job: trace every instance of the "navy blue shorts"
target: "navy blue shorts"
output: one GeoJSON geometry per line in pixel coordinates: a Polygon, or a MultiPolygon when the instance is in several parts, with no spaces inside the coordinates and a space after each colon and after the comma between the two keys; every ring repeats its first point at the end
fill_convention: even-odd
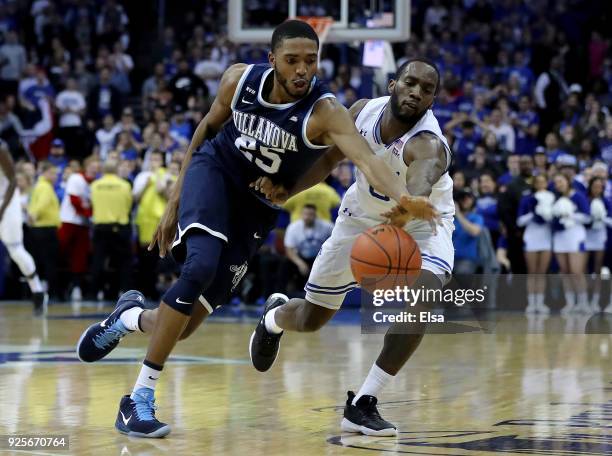
{"type": "Polygon", "coordinates": [[[201,230],[224,241],[224,245],[213,284],[202,294],[213,308],[227,303],[231,294],[247,271],[248,264],[275,225],[279,210],[264,203],[249,190],[247,182],[240,186],[231,178],[224,166],[218,162],[210,145],[207,143],[195,152],[185,175],[179,205],[179,218],[177,234],[171,250],[175,259],[182,263],[186,254],[184,239],[191,230],[201,230]]]}

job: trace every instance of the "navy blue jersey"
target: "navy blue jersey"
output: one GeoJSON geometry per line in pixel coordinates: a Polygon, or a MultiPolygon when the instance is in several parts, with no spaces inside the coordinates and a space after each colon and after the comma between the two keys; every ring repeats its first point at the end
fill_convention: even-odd
{"type": "Polygon", "coordinates": [[[265,175],[270,176],[274,182],[290,186],[325,152],[328,146],[313,145],[306,136],[307,123],[316,102],[321,99],[334,96],[323,83],[314,78],[307,94],[295,102],[283,104],[273,104],[264,100],[263,93],[265,83],[274,77],[273,70],[268,64],[255,64],[247,67],[237,86],[231,105],[232,117],[211,142],[217,153],[217,157],[235,182],[241,185],[246,185],[260,176],[265,175]]]}

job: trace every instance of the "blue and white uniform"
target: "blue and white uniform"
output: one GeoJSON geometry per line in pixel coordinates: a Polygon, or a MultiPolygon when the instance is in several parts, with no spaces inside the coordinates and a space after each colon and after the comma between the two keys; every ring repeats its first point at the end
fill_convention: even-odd
{"type": "Polygon", "coordinates": [[[231,103],[232,117],[213,139],[205,141],[194,153],[185,175],[180,200],[177,236],[172,247],[172,253],[181,262],[185,257],[185,234],[191,230],[201,230],[220,239],[225,243],[219,262],[213,265],[216,272],[213,283],[203,294],[202,304],[209,309],[225,303],[247,271],[249,261],[264,241],[275,224],[280,208],[273,205],[259,193],[249,188],[249,184],[263,175],[272,177],[275,182],[289,187],[325,153],[328,147],[311,143],[306,136],[307,123],[318,100],[335,96],[315,77],[308,93],[296,102],[272,105],[263,98],[264,85],[274,77],[273,70],[268,64],[248,65],[239,81],[231,103]]]}
{"type": "Polygon", "coordinates": [[[607,235],[607,228],[612,226],[612,205],[607,198],[593,198],[590,202],[591,223],[587,224],[586,231],[585,250],[590,251],[602,251],[606,249],[607,235]]]}
{"type": "MultiPolygon", "coordinates": [[[[369,183],[363,174],[356,169],[356,180],[344,195],[334,229],[330,238],[325,242],[314,263],[307,283],[305,287],[307,300],[315,304],[332,309],[338,309],[347,293],[358,286],[351,271],[350,264],[350,253],[355,239],[364,231],[385,221],[381,214],[391,210],[397,203],[386,196],[378,194],[369,183]]],[[[434,235],[428,222],[417,220],[410,221],[404,228],[415,240],[421,252],[422,260],[422,269],[430,271],[447,281],[452,273],[454,261],[454,250],[452,241],[453,223],[455,207],[452,195],[453,181],[446,171],[433,186],[429,199],[442,217],[442,226],[437,226],[437,234],[434,235]]],[[[380,133],[380,124],[384,110],[390,97],[386,96],[371,100],[363,107],[356,120],[357,128],[377,155],[384,157],[391,168],[405,181],[408,168],[403,157],[404,146],[413,137],[426,131],[437,136],[444,144],[447,154],[447,170],[453,157],[432,110],[427,111],[411,130],[390,144],[383,144],[380,133]]]]}
{"type": "Polygon", "coordinates": [[[552,251],[552,233],[551,222],[553,217],[552,212],[552,208],[555,198],[554,193],[547,191],[540,191],[532,194],[523,196],[520,202],[517,221],[517,225],[526,228],[523,235],[524,247],[524,252],[552,251]]]}
{"type": "Polygon", "coordinates": [[[567,197],[563,196],[557,198],[553,206],[553,220],[552,224],[553,234],[553,251],[556,253],[573,253],[585,251],[586,230],[585,225],[590,222],[590,206],[587,197],[581,192],[573,190],[571,194],[567,197]]]}

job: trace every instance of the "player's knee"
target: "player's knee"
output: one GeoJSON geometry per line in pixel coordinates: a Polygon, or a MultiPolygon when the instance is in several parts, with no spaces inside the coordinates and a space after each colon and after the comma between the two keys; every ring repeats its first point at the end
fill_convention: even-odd
{"type": "Polygon", "coordinates": [[[196,298],[198,297],[202,290],[204,290],[210,286],[216,274],[217,264],[214,264],[204,258],[195,258],[185,263],[181,271],[181,278],[190,282],[197,283],[199,288],[196,298]]]}

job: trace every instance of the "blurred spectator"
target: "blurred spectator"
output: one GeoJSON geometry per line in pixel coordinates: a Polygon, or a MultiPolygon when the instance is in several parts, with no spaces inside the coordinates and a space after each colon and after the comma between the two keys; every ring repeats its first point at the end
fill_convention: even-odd
{"type": "Polygon", "coordinates": [[[85,98],[82,93],[78,91],[77,81],[73,78],[68,78],[66,82],[66,88],[58,94],[55,103],[60,114],[59,125],[59,135],[65,143],[68,155],[72,157],[83,157],[90,151],[84,150],[82,125],[83,125],[82,117],[85,112],[86,106],[85,98]]]}
{"type": "Polygon", "coordinates": [[[157,227],[165,210],[172,186],[176,179],[175,175],[169,174],[163,166],[163,154],[159,152],[151,153],[148,171],[142,171],[136,178],[133,192],[134,200],[138,202],[138,207],[135,221],[138,231],[139,251],[139,266],[140,288],[146,296],[157,296],[156,290],[157,266],[157,254],[147,249],[152,240],[157,227]]]}
{"type": "Polygon", "coordinates": [[[495,180],[492,174],[488,173],[484,173],[480,175],[479,182],[479,193],[477,198],[475,207],[478,214],[480,214],[484,221],[484,226],[489,230],[493,245],[497,245],[497,242],[500,235],[500,226],[498,210],[497,192],[495,180]]]}
{"type": "Polygon", "coordinates": [[[129,94],[131,90],[131,85],[129,77],[130,73],[134,67],[134,63],[132,57],[126,53],[123,44],[118,40],[113,46],[113,52],[109,57],[111,65],[114,70],[112,79],[113,79],[114,84],[122,94],[129,94]]]}
{"type": "Polygon", "coordinates": [[[178,70],[176,74],[169,82],[169,86],[172,92],[174,102],[185,110],[189,109],[189,102],[195,102],[194,97],[204,97],[208,96],[208,88],[201,79],[192,72],[186,59],[181,59],[178,65],[178,70]]]}
{"type": "Polygon", "coordinates": [[[478,240],[485,222],[482,217],[474,211],[474,207],[475,199],[471,189],[465,188],[456,195],[455,204],[455,229],[453,232],[453,244],[455,248],[455,256],[454,273],[459,274],[471,274],[475,273],[479,265],[478,244],[478,240]]]}
{"type": "Polygon", "coordinates": [[[59,232],[59,238],[62,255],[68,262],[68,268],[71,274],[71,297],[72,301],[78,301],[82,298],[83,276],[87,272],[90,247],[90,219],[92,212],[90,193],[90,185],[100,172],[100,163],[97,157],[91,156],[84,160],[84,171],[74,173],[68,178],[64,196],[61,203],[60,217],[62,222],[59,232]]]}
{"type": "Polygon", "coordinates": [[[302,209],[308,205],[316,207],[318,219],[329,222],[331,219],[331,211],[339,205],[341,201],[340,197],[332,187],[325,183],[321,182],[310,188],[292,197],[285,203],[284,207],[290,214],[292,222],[298,221],[302,215],[302,209]]]}
{"type": "Polygon", "coordinates": [[[516,273],[525,273],[526,267],[522,253],[523,247],[522,233],[518,228],[516,224],[516,219],[521,198],[525,193],[530,191],[533,172],[533,157],[525,155],[520,157],[519,162],[519,175],[512,180],[508,185],[506,191],[500,195],[498,206],[498,212],[500,216],[500,221],[505,226],[508,257],[512,266],[512,271],[516,273]]]}
{"type": "Polygon", "coordinates": [[[57,230],[60,225],[60,214],[59,201],[53,187],[58,178],[58,168],[48,162],[40,162],[40,175],[32,191],[28,209],[29,218],[31,222],[30,235],[32,242],[33,254],[40,277],[47,282],[49,295],[54,298],[60,298],[61,294],[58,285],[58,275],[57,262],[59,251],[59,244],[57,234],[57,230]]]}
{"type": "Polygon", "coordinates": [[[157,63],[154,67],[153,74],[148,78],[144,82],[141,89],[142,105],[143,110],[146,112],[152,111],[155,106],[156,102],[154,95],[160,88],[161,83],[165,81],[165,72],[163,63],[157,63]]]}
{"type": "Polygon", "coordinates": [[[111,84],[111,73],[109,67],[103,67],[99,73],[99,84],[94,87],[89,93],[87,102],[88,108],[88,117],[97,121],[101,119],[109,113],[115,118],[119,118],[122,106],[121,95],[119,91],[111,84]]]}
{"type": "Polygon", "coordinates": [[[320,220],[317,216],[318,208],[312,204],[305,204],[301,210],[301,219],[290,223],[286,231],[284,241],[286,254],[288,261],[282,264],[279,270],[279,285],[281,284],[288,290],[287,285],[296,275],[298,278],[295,289],[300,293],[305,284],[315,259],[324,242],[331,234],[333,226],[329,221],[320,220]]]}
{"type": "MultiPolygon", "coordinates": [[[[104,291],[107,284],[119,293],[126,291],[130,288],[132,264],[132,259],[130,242],[131,238],[130,215],[132,204],[132,196],[130,184],[118,176],[118,162],[108,159],[103,166],[103,176],[91,184],[92,217],[93,225],[93,261],[92,270],[94,291],[99,299],[105,295],[104,291]],[[109,268],[113,272],[108,279],[104,277],[109,268]]],[[[119,295],[115,293],[112,299],[119,295]]]]}
{"type": "Polygon", "coordinates": [[[114,147],[115,140],[117,131],[114,127],[114,120],[111,114],[108,114],[103,117],[102,127],[97,130],[95,134],[97,153],[103,161],[106,160],[108,154],[114,147]]]}
{"type": "Polygon", "coordinates": [[[26,66],[26,50],[18,41],[18,37],[16,32],[11,30],[6,33],[5,38],[5,42],[0,47],[0,93],[17,95],[19,79],[26,66]]]}
{"type": "Polygon", "coordinates": [[[487,127],[494,133],[501,148],[504,152],[514,153],[515,149],[515,133],[508,119],[504,118],[500,109],[494,109],[491,113],[490,119],[487,127]]]}
{"type": "Polygon", "coordinates": [[[563,100],[569,91],[567,83],[563,75],[564,69],[563,57],[559,55],[552,58],[552,59],[548,70],[540,74],[535,84],[534,93],[537,106],[540,110],[541,125],[541,129],[544,133],[550,131],[555,124],[561,120],[559,107],[562,105],[563,100]]]}

